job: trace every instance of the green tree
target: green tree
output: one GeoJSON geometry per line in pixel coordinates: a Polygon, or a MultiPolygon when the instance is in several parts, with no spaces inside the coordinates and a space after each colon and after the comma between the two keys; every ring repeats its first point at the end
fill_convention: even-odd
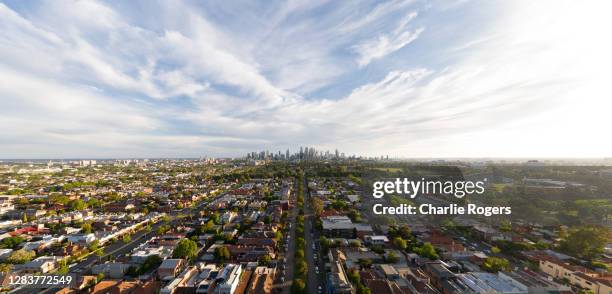
{"type": "Polygon", "coordinates": [[[81,199],[75,199],[77,200],[70,201],[68,207],[69,205],[70,210],[83,210],[87,208],[87,204],[81,199]]]}
{"type": "Polygon", "coordinates": [[[22,264],[30,261],[35,258],[36,255],[34,251],[24,250],[25,249],[21,249],[12,252],[7,259],[8,262],[14,264],[22,264]]]}
{"type": "Polygon", "coordinates": [[[14,249],[20,244],[24,242],[25,240],[23,237],[19,236],[13,236],[15,237],[10,237],[3,239],[0,242],[0,247],[3,248],[10,249],[14,249]]]}
{"type": "Polygon", "coordinates": [[[68,273],[69,271],[69,267],[68,267],[66,259],[61,259],[58,264],[57,274],[62,275],[64,275],[68,273]]]}
{"type": "Polygon", "coordinates": [[[222,262],[229,260],[231,257],[231,255],[228,248],[225,246],[221,246],[216,248],[215,249],[215,258],[222,262]]]}
{"type": "Polygon", "coordinates": [[[98,250],[99,248],[99,240],[95,240],[89,244],[88,249],[93,252],[94,251],[98,250]]]}
{"type": "Polygon", "coordinates": [[[585,226],[574,230],[569,233],[566,239],[562,240],[560,244],[560,249],[570,255],[581,258],[591,259],[600,255],[603,251],[606,241],[606,237],[609,233],[605,228],[592,226],[585,226]]]}
{"type": "Polygon", "coordinates": [[[173,257],[176,258],[183,258],[190,259],[196,256],[197,252],[197,243],[193,241],[186,238],[182,238],[178,243],[176,247],[173,252],[173,257]]]}
{"type": "Polygon", "coordinates": [[[324,207],[324,205],[323,200],[317,197],[312,197],[311,204],[311,206],[313,210],[317,216],[320,216],[323,211],[324,207]]]}
{"type": "Polygon", "coordinates": [[[395,246],[400,249],[405,250],[408,246],[408,242],[401,237],[397,236],[399,237],[394,238],[393,241],[394,246],[395,246]]]}
{"type": "Polygon", "coordinates": [[[92,232],[92,224],[88,222],[86,222],[81,225],[81,229],[83,233],[88,234],[92,232]]]}
{"type": "Polygon", "coordinates": [[[306,293],[306,285],[304,280],[302,279],[294,279],[294,280],[291,287],[291,293],[294,294],[302,294],[306,293]]]}
{"type": "Polygon", "coordinates": [[[399,261],[399,257],[392,251],[385,256],[385,261],[389,263],[397,263],[399,261]]]}
{"type": "Polygon", "coordinates": [[[13,267],[13,265],[12,264],[4,263],[0,263],[0,273],[7,273],[11,271],[13,267]]]}
{"type": "Polygon", "coordinates": [[[307,273],[308,269],[308,265],[306,261],[302,259],[302,260],[297,261],[295,264],[295,271],[298,277],[305,277],[307,273]]]}
{"type": "Polygon", "coordinates": [[[423,257],[425,257],[434,260],[439,258],[439,256],[436,251],[434,247],[428,242],[426,242],[423,246],[414,248],[414,252],[423,257]]]}
{"type": "Polygon", "coordinates": [[[358,264],[362,267],[360,268],[369,268],[372,264],[372,260],[367,258],[361,258],[358,260],[358,264]]]}
{"type": "Polygon", "coordinates": [[[138,270],[140,274],[144,274],[156,268],[161,264],[163,260],[160,256],[156,255],[152,255],[148,257],[147,257],[141,266],[139,270],[138,270]]]}
{"type": "Polygon", "coordinates": [[[486,271],[491,272],[506,271],[510,270],[510,268],[509,261],[503,258],[493,257],[488,257],[483,263],[482,268],[486,271]]]}
{"type": "Polygon", "coordinates": [[[266,255],[262,257],[259,262],[259,265],[264,266],[269,266],[271,261],[272,261],[271,257],[268,255],[266,255]]]}
{"type": "Polygon", "coordinates": [[[357,294],[372,294],[371,289],[367,288],[365,285],[361,284],[360,283],[357,287],[357,294]]]}

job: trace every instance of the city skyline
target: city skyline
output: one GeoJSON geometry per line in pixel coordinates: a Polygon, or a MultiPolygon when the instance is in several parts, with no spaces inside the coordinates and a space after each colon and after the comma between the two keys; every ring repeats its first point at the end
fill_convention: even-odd
{"type": "Polygon", "coordinates": [[[301,146],[315,146],[323,150],[339,149],[348,154],[402,158],[517,158],[611,157],[612,139],[606,135],[612,120],[607,111],[612,107],[606,75],[612,64],[612,43],[604,37],[612,23],[606,14],[612,4],[606,2],[532,1],[393,1],[349,3],[322,1],[202,3],[192,2],[52,1],[30,2],[0,0],[0,158],[113,158],[240,157],[253,150],[297,150],[301,146]]]}

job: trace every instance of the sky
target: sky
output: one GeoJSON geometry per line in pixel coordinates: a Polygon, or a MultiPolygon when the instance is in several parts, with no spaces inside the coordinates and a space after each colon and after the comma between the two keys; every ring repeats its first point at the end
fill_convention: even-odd
{"type": "Polygon", "coordinates": [[[16,1],[0,1],[0,158],[91,158],[241,156],[250,151],[298,149],[300,145],[340,151],[350,154],[407,157],[612,157],[612,74],[611,1],[433,1],[407,0],[363,1],[302,0],[290,1],[16,1]]]}

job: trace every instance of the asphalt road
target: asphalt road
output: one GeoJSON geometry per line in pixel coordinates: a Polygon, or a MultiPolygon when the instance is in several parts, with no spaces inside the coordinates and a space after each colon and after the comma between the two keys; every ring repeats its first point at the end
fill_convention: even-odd
{"type": "MultiPolygon", "coordinates": [[[[297,215],[297,209],[295,201],[295,193],[291,197],[291,201],[294,206],[289,213],[288,217],[291,227],[289,231],[288,246],[288,251],[284,255],[287,261],[285,263],[285,282],[281,284],[282,289],[281,293],[289,294],[293,280],[294,276],[295,254],[295,241],[296,237],[295,228],[295,219],[297,215]]],[[[297,185],[294,190],[297,191],[297,185]]]]}
{"type": "Polygon", "coordinates": [[[306,284],[307,284],[307,293],[314,294],[319,293],[317,288],[321,287],[323,293],[325,293],[325,270],[323,265],[320,261],[322,257],[318,240],[318,233],[315,227],[315,221],[316,217],[312,209],[310,200],[310,191],[309,191],[306,177],[304,177],[304,191],[305,195],[304,214],[305,222],[304,226],[306,247],[305,250],[305,255],[308,265],[308,272],[306,284]],[[314,253],[317,253],[317,261],[314,257],[314,253]],[[318,266],[318,275],[316,270],[318,266]]]}

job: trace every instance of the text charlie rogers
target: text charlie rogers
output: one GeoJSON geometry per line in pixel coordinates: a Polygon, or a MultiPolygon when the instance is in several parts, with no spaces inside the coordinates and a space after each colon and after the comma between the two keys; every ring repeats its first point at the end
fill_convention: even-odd
{"type": "MultiPolygon", "coordinates": [[[[396,178],[395,180],[375,181],[373,184],[372,196],[377,199],[381,198],[386,194],[396,194],[413,199],[420,195],[452,195],[458,198],[462,198],[467,195],[476,194],[480,195],[484,193],[485,189],[486,178],[482,181],[429,181],[422,178],[416,181],[410,180],[406,178],[396,178]]],[[[458,215],[465,214],[491,216],[494,215],[507,215],[511,214],[511,207],[499,206],[484,207],[473,204],[468,204],[466,208],[455,204],[449,204],[445,206],[435,206],[431,204],[421,204],[419,207],[408,204],[401,204],[397,206],[385,206],[382,204],[374,204],[372,207],[374,214],[404,214],[411,215],[415,214],[436,215],[458,215]]]]}

